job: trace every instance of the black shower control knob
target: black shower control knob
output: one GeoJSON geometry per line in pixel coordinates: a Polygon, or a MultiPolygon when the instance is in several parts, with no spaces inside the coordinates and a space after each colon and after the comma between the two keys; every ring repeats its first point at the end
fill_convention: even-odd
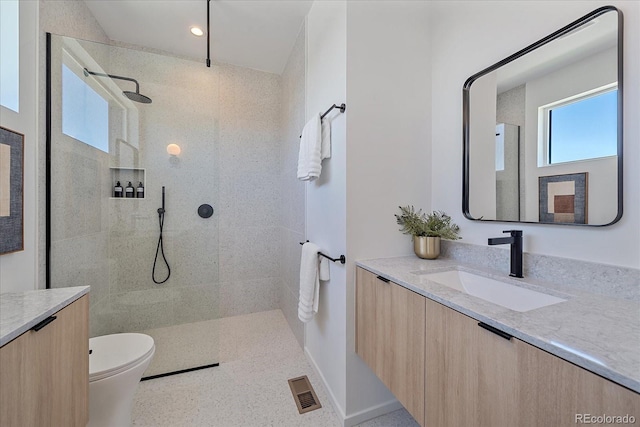
{"type": "Polygon", "coordinates": [[[214,212],[214,210],[212,206],[208,204],[203,204],[198,207],[198,215],[203,218],[208,218],[212,216],[214,212]]]}

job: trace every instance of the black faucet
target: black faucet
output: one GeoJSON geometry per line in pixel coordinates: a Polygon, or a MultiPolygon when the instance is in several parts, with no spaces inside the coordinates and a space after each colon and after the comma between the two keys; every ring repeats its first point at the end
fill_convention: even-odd
{"type": "Polygon", "coordinates": [[[510,276],[514,277],[523,278],[523,242],[522,237],[523,233],[522,230],[506,230],[502,233],[510,233],[511,237],[489,238],[488,241],[488,245],[493,245],[510,244],[510,276]]]}

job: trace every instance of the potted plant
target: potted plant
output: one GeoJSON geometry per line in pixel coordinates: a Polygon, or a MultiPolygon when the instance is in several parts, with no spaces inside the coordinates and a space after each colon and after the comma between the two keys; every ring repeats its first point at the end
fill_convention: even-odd
{"type": "Polygon", "coordinates": [[[440,253],[440,239],[456,240],[460,239],[458,226],[451,222],[451,217],[442,211],[434,211],[428,214],[423,213],[421,209],[416,212],[413,206],[408,206],[404,207],[400,206],[400,215],[395,215],[398,224],[402,227],[400,231],[413,237],[414,247],[414,251],[418,257],[426,259],[436,259],[440,253]]]}

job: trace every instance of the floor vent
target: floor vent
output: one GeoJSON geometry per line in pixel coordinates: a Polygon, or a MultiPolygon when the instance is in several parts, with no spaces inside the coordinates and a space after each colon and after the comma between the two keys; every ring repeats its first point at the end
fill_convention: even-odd
{"type": "Polygon", "coordinates": [[[289,379],[288,382],[300,415],[322,407],[306,375],[297,378],[289,379]]]}

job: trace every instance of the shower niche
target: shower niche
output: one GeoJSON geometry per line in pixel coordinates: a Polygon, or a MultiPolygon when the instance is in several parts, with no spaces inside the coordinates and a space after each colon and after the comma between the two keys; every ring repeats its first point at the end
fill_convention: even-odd
{"type": "Polygon", "coordinates": [[[111,199],[128,199],[139,200],[145,198],[143,190],[141,197],[138,193],[138,187],[141,183],[143,187],[147,187],[146,178],[146,169],[138,168],[110,167],[110,182],[112,194],[111,199]],[[134,196],[130,198],[124,197],[115,197],[113,193],[114,186],[119,182],[124,189],[130,181],[134,189],[134,196]]]}

